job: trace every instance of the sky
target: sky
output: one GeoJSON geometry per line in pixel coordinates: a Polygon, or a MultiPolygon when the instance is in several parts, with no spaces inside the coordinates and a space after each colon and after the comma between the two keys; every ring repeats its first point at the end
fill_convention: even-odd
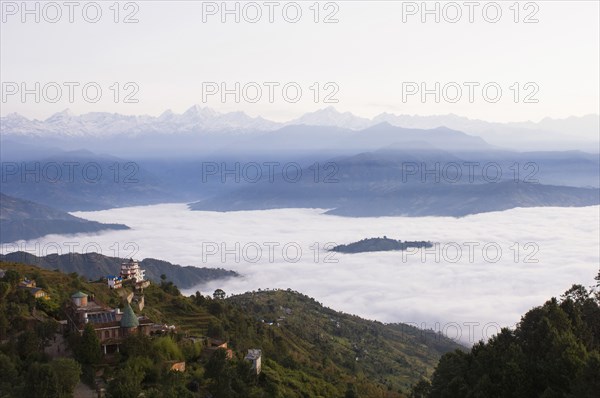
{"type": "Polygon", "coordinates": [[[176,264],[234,269],[243,275],[239,278],[216,281],[183,291],[192,295],[197,289],[206,295],[221,287],[229,294],[269,288],[293,289],[313,297],[333,309],[384,322],[404,322],[426,329],[438,330],[466,344],[490,337],[501,326],[512,327],[526,311],[564,293],[573,284],[593,285],[600,261],[600,207],[566,208],[521,208],[457,218],[445,217],[414,217],[348,218],[326,215],[320,209],[290,209],[220,213],[189,211],[185,204],[164,204],[72,214],[91,220],[108,223],[125,223],[131,230],[72,236],[51,235],[32,241],[2,245],[2,253],[21,249],[36,255],[73,251],[78,253],[99,252],[109,256],[162,259],[176,264]],[[333,255],[325,250],[327,244],[345,244],[369,237],[384,237],[405,240],[428,240],[438,244],[428,252],[387,252],[333,255]]]}
{"type": "Polygon", "coordinates": [[[77,2],[69,23],[69,9],[59,1],[54,9],[45,2],[28,2],[26,6],[33,14],[24,13],[22,2],[2,1],[0,33],[1,116],[14,112],[41,120],[67,107],[77,114],[94,111],[158,115],[168,108],[180,114],[195,103],[222,111],[243,111],[281,122],[330,105],[369,118],[383,112],[426,115],[452,113],[467,117],[499,122],[533,120],[599,113],[599,3],[595,1],[543,1],[519,3],[518,13],[512,2],[478,2],[472,11],[461,2],[428,2],[426,7],[438,7],[438,15],[423,13],[422,2],[363,1],[309,2],[275,2],[272,10],[262,2],[226,2],[233,14],[225,14],[221,2],[181,1],[158,1],[108,2],[77,2]],[[221,98],[222,88],[240,94],[238,102],[233,93],[221,98]],[[38,103],[33,93],[21,97],[24,88],[40,94],[38,103]],[[424,89],[434,93],[420,97],[424,89]],[[74,91],[69,99],[70,84],[74,91]]]}

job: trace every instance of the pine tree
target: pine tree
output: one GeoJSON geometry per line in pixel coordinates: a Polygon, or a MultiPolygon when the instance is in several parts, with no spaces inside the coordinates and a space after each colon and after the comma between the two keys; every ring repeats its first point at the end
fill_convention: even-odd
{"type": "Polygon", "coordinates": [[[75,351],[77,359],[79,362],[85,365],[92,365],[100,362],[102,355],[100,346],[100,342],[92,325],[89,322],[85,327],[83,333],[78,342],[75,351]]]}

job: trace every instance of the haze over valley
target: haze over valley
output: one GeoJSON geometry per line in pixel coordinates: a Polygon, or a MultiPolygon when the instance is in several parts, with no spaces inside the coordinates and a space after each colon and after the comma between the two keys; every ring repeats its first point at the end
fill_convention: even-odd
{"type": "MultiPolygon", "coordinates": [[[[190,211],[184,203],[73,213],[79,217],[103,223],[119,221],[129,225],[131,230],[106,232],[100,235],[69,237],[54,235],[16,245],[3,245],[4,250],[14,251],[18,247],[31,251],[66,249],[65,242],[78,241],[81,245],[74,250],[80,252],[87,243],[92,250],[111,255],[120,248],[120,256],[167,259],[175,263],[200,267],[218,267],[237,271],[242,277],[210,282],[184,290],[191,295],[197,290],[208,293],[220,287],[230,294],[269,288],[291,289],[303,292],[333,308],[384,322],[415,323],[428,329],[455,322],[461,325],[460,342],[471,344],[481,339],[481,335],[469,342],[468,329],[462,322],[493,323],[502,327],[515,325],[522,312],[549,296],[561,293],[566,280],[583,283],[593,278],[599,257],[600,207],[516,209],[457,218],[445,217],[416,217],[350,218],[323,214],[324,209],[292,209],[230,212],[226,213],[190,211]],[[363,238],[366,232],[374,236],[398,237],[404,240],[428,240],[437,244],[434,248],[402,252],[382,252],[351,254],[330,253],[325,250],[337,244],[354,242],[363,238]],[[293,228],[301,222],[303,229],[293,228]],[[125,247],[133,242],[135,247],[125,247]]],[[[447,326],[445,333],[457,333],[447,326]]]]}

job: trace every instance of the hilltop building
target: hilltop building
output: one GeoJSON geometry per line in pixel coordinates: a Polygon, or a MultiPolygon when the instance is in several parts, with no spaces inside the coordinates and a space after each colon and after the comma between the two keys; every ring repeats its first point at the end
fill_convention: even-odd
{"type": "Polygon", "coordinates": [[[87,323],[91,323],[95,330],[103,350],[105,354],[119,351],[119,347],[125,337],[132,333],[139,332],[149,336],[153,322],[149,319],[143,316],[138,317],[134,312],[130,304],[127,301],[122,312],[119,308],[113,309],[103,305],[83,292],[76,292],[71,297],[71,301],[66,309],[67,320],[69,328],[82,334],[87,323]]]}
{"type": "Polygon", "coordinates": [[[123,262],[121,265],[120,278],[121,276],[122,280],[132,279],[136,282],[141,282],[145,280],[145,270],[141,269],[139,265],[138,261],[134,260],[130,257],[129,261],[123,262]]]}
{"type": "Polygon", "coordinates": [[[138,261],[134,260],[130,257],[129,261],[123,262],[121,265],[120,277],[123,282],[128,280],[132,280],[135,284],[135,288],[140,290],[149,286],[151,281],[145,279],[145,270],[141,269],[139,265],[138,261]]]}

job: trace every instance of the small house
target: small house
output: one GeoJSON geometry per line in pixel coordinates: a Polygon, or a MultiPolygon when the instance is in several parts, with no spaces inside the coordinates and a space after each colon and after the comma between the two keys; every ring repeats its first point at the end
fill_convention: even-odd
{"type": "Polygon", "coordinates": [[[31,295],[37,299],[42,299],[49,300],[50,296],[42,288],[38,288],[35,280],[24,279],[19,282],[18,288],[27,290],[31,295]]]}
{"type": "Polygon", "coordinates": [[[107,278],[107,283],[109,288],[113,289],[117,289],[122,288],[122,282],[123,280],[121,276],[108,275],[107,278]]]}
{"type": "Polygon", "coordinates": [[[29,293],[33,295],[36,299],[40,299],[49,300],[50,298],[48,294],[41,288],[36,288],[38,287],[34,288],[28,288],[29,293]]]}

